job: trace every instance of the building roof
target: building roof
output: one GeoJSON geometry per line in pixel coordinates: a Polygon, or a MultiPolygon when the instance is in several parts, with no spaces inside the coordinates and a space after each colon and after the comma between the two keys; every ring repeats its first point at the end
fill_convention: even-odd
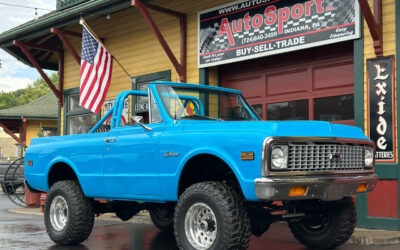
{"type": "Polygon", "coordinates": [[[16,107],[0,110],[0,119],[18,119],[22,118],[33,119],[54,120],[58,120],[58,102],[56,96],[52,93],[43,96],[37,99],[30,103],[16,107]]]}
{"type": "MultiPolygon", "coordinates": [[[[76,25],[78,23],[81,17],[88,19],[94,18],[121,10],[131,6],[131,0],[89,0],[65,9],[53,11],[42,16],[35,20],[32,20],[4,32],[0,34],[0,47],[20,61],[30,66],[32,66],[27,58],[17,46],[13,45],[13,41],[16,40],[49,46],[58,47],[60,43],[59,39],[51,32],[51,28],[63,28],[75,23],[76,25]]],[[[42,68],[54,70],[58,70],[58,64],[54,57],[49,60],[50,57],[45,54],[41,56],[34,56],[42,68]]],[[[32,47],[30,51],[35,51],[32,47]]]]}

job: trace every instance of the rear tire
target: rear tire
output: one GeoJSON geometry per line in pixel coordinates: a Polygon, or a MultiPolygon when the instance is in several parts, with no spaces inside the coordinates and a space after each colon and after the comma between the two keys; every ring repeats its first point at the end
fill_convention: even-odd
{"type": "Polygon", "coordinates": [[[350,238],[354,231],[356,224],[356,209],[353,200],[349,197],[345,197],[344,199],[334,202],[327,202],[327,210],[320,216],[317,215],[313,217],[309,216],[302,220],[289,222],[289,226],[295,238],[303,244],[311,248],[326,249],[334,248],[345,243],[350,238]]]}
{"type": "Polygon", "coordinates": [[[247,211],[239,194],[236,193],[233,188],[225,184],[218,182],[201,182],[193,185],[186,189],[180,197],[175,210],[174,223],[174,231],[177,244],[180,249],[211,249],[215,250],[238,249],[247,249],[250,236],[250,222],[247,215],[247,211]]]}
{"type": "Polygon", "coordinates": [[[160,231],[171,232],[174,230],[174,206],[172,205],[167,204],[162,206],[156,207],[149,209],[149,211],[150,217],[153,223],[160,231]]]}
{"type": "Polygon", "coordinates": [[[79,184],[77,181],[68,180],[56,182],[50,189],[48,193],[45,205],[44,219],[47,232],[52,241],[60,245],[76,245],[86,240],[89,236],[93,228],[94,222],[94,209],[92,200],[85,197],[79,184]]]}

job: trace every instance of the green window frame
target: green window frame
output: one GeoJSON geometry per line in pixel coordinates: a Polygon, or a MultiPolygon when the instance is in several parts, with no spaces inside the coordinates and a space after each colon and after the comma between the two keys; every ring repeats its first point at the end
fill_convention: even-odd
{"type": "MultiPolygon", "coordinates": [[[[139,84],[144,84],[149,83],[153,81],[171,81],[171,70],[165,70],[167,71],[163,71],[147,74],[131,77],[132,81],[132,90],[140,90],[137,88],[141,85],[139,84]]],[[[137,102],[136,98],[132,98],[131,110],[131,114],[135,116],[135,113],[134,108],[137,102]]]]}
{"type": "Polygon", "coordinates": [[[78,95],[79,97],[80,87],[76,88],[64,90],[64,99],[63,126],[63,135],[70,135],[71,133],[70,132],[72,131],[68,131],[68,124],[69,118],[74,117],[89,115],[95,115],[96,117],[96,122],[100,120],[101,118],[101,113],[100,111],[97,115],[92,112],[91,111],[84,108],[77,110],[69,111],[69,104],[70,106],[69,99],[72,96],[78,95]]]}

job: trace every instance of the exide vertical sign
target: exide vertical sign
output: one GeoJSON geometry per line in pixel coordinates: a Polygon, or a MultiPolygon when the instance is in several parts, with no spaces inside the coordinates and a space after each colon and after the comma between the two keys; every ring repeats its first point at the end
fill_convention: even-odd
{"type": "Polygon", "coordinates": [[[359,21],[359,7],[356,0],[305,0],[301,1],[285,0],[250,0],[234,2],[199,12],[198,50],[199,56],[198,61],[199,67],[204,67],[217,65],[296,50],[358,38],[360,34],[359,21]]]}
{"type": "Polygon", "coordinates": [[[367,60],[368,80],[369,124],[369,137],[375,142],[376,148],[376,153],[375,157],[377,162],[396,162],[396,125],[395,127],[396,118],[394,68],[394,56],[389,56],[387,57],[382,57],[367,60]]]}

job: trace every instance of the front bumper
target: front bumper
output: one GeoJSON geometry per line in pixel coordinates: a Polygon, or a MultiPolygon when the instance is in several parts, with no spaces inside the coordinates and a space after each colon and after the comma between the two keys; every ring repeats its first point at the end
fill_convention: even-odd
{"type": "Polygon", "coordinates": [[[274,177],[264,177],[255,179],[255,185],[256,195],[259,200],[271,201],[292,200],[317,199],[326,200],[338,200],[346,196],[350,196],[369,192],[373,190],[379,177],[375,174],[362,175],[350,175],[342,176],[338,175],[334,176],[331,175],[327,176],[319,175],[321,176],[296,176],[274,177]],[[306,194],[301,196],[289,196],[289,192],[292,186],[306,186],[307,190],[306,194]],[[368,188],[363,192],[357,192],[358,185],[366,183],[368,188]]]}

